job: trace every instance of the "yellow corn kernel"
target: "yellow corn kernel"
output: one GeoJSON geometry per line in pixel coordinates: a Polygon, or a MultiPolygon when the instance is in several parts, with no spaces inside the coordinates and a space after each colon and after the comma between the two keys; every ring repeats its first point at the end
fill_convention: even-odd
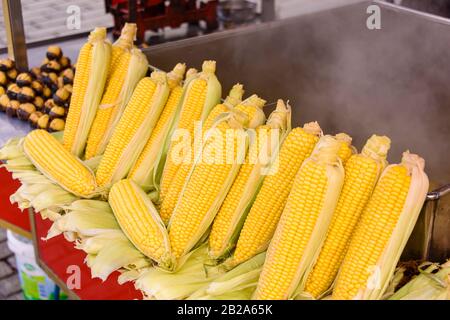
{"type": "MultiPolygon", "coordinates": [[[[243,134],[243,130],[234,127],[242,118],[231,121],[223,121],[216,126],[217,132],[220,138],[208,139],[203,148],[203,161],[195,164],[183,190],[180,199],[170,220],[169,227],[169,237],[173,254],[178,259],[187,254],[203,236],[211,224],[239,169],[239,150],[238,145],[240,141],[239,136],[243,134]],[[233,155],[232,161],[228,161],[230,151],[233,155]],[[224,143],[230,135],[233,141],[224,143]],[[212,151],[205,156],[205,150],[212,151]],[[221,152],[218,156],[214,151],[221,152]]],[[[253,96],[236,107],[237,110],[249,116],[252,114],[254,118],[250,119],[243,117],[246,124],[252,122],[258,125],[256,118],[259,118],[259,125],[265,120],[264,114],[261,108],[266,102],[256,96],[253,96]]]]}
{"type": "Polygon", "coordinates": [[[279,144],[284,138],[285,134],[290,132],[290,107],[286,106],[282,100],[278,100],[276,109],[270,116],[267,124],[257,128],[255,141],[250,146],[246,160],[242,165],[237,176],[220,209],[213,223],[209,240],[209,255],[216,260],[223,256],[234,247],[236,238],[245,218],[249,205],[257,192],[266,172],[264,171],[270,163],[265,160],[276,154],[279,144]],[[275,136],[277,141],[273,140],[275,136]]]}
{"type": "Polygon", "coordinates": [[[272,237],[279,219],[284,208],[296,174],[305,159],[309,157],[318,141],[321,130],[318,124],[313,122],[305,125],[304,128],[294,128],[286,138],[281,147],[279,155],[279,163],[278,170],[274,173],[266,177],[247,216],[237,242],[235,251],[229,263],[233,265],[239,264],[266,250],[272,237]]]}
{"type": "Polygon", "coordinates": [[[341,144],[338,155],[344,165],[351,156],[355,153],[355,149],[354,148],[351,144],[352,142],[352,138],[348,135],[344,133],[340,133],[335,136],[335,137],[341,144]]]}
{"type": "Polygon", "coordinates": [[[390,147],[390,139],[386,137],[373,135],[367,142],[361,154],[356,154],[350,157],[345,166],[345,176],[344,185],[324,244],[312,271],[309,275],[305,286],[304,291],[316,298],[318,298],[326,292],[331,286],[337,274],[339,268],[345,255],[351,236],[361,214],[372,193],[378,179],[386,164],[386,159],[387,153],[390,147]]]}
{"type": "Polygon", "coordinates": [[[313,153],[303,164],[297,174],[286,205],[267,252],[265,261],[254,296],[255,299],[287,299],[292,298],[303,275],[313,262],[316,252],[320,249],[325,238],[327,229],[336,206],[344,178],[344,170],[337,156],[340,145],[332,136],[326,136],[322,138],[320,148],[313,153]]]}
{"type": "Polygon", "coordinates": [[[416,155],[405,152],[401,164],[388,166],[382,174],[369,201],[363,211],[350,242],[345,256],[337,277],[333,293],[333,299],[380,299],[387,286],[405,245],[411,233],[425,199],[429,184],[428,179],[424,171],[424,160],[416,155]]]}
{"type": "Polygon", "coordinates": [[[107,74],[111,56],[111,45],[106,39],[106,28],[96,28],[90,35],[87,43],[81,48],[77,63],[77,71],[74,78],[73,91],[69,111],[67,116],[63,138],[63,144],[66,149],[77,157],[81,157],[84,151],[88,135],[98,108],[107,78],[107,74]]]}
{"type": "Polygon", "coordinates": [[[142,151],[151,134],[151,128],[153,128],[168,98],[169,90],[165,73],[161,72],[154,72],[151,77],[147,77],[142,79],[137,86],[115,130],[97,169],[96,175],[97,183],[101,186],[107,187],[122,179],[127,175],[142,151]]]}
{"type": "Polygon", "coordinates": [[[146,191],[156,188],[156,183],[155,179],[157,174],[156,170],[158,165],[158,156],[163,157],[161,149],[164,149],[164,146],[175,118],[180,110],[179,108],[181,100],[183,96],[183,88],[180,84],[185,72],[186,65],[178,63],[168,75],[168,83],[171,90],[169,97],[160,117],[142,153],[139,157],[136,163],[130,172],[129,177],[139,185],[146,191]]]}
{"type": "MultiPolygon", "coordinates": [[[[177,130],[184,130],[189,134],[189,138],[193,138],[194,132],[195,122],[205,120],[212,108],[219,103],[221,95],[221,88],[220,84],[215,76],[215,61],[204,61],[202,73],[198,75],[193,76],[193,78],[188,84],[184,98],[182,103],[180,116],[177,125],[177,130]]],[[[179,161],[175,159],[183,159],[183,155],[175,154],[175,148],[176,142],[172,141],[169,148],[166,161],[162,175],[160,189],[160,202],[164,201],[165,194],[166,195],[180,165],[179,161]]]]}
{"type": "Polygon", "coordinates": [[[93,173],[78,159],[69,152],[50,134],[44,130],[34,130],[28,134],[24,140],[24,151],[33,164],[37,167],[39,171],[51,180],[58,184],[66,190],[82,197],[91,197],[95,192],[97,187],[93,173]]]}
{"type": "Polygon", "coordinates": [[[121,180],[113,185],[109,194],[109,202],[116,218],[122,230],[130,241],[135,245],[137,249],[160,265],[171,270],[172,265],[169,240],[166,228],[162,222],[156,209],[151,201],[142,189],[131,180],[121,180]]]}
{"type": "MultiPolygon", "coordinates": [[[[194,159],[194,154],[191,152],[189,161],[183,160],[183,163],[179,167],[161,203],[160,210],[160,214],[163,220],[166,224],[168,223],[177,203],[188,175],[193,165],[194,159]]],[[[212,109],[207,118],[202,128],[203,136],[208,133],[208,130],[212,128],[217,119],[220,115],[230,111],[241,101],[243,93],[243,89],[242,85],[238,84],[233,87],[228,96],[223,104],[219,104],[212,109]]]]}

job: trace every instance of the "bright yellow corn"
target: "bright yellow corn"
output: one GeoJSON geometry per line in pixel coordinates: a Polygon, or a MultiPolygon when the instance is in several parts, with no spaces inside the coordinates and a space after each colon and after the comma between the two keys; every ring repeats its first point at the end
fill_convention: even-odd
{"type": "MultiPolygon", "coordinates": [[[[168,189],[163,201],[161,203],[160,210],[160,214],[163,220],[166,224],[168,223],[177,203],[188,175],[193,165],[194,159],[194,153],[189,153],[190,160],[184,159],[182,164],[179,167],[168,189]]],[[[243,86],[238,84],[233,87],[223,104],[219,104],[212,109],[207,118],[202,128],[203,135],[207,134],[207,132],[214,124],[218,116],[233,109],[237,104],[241,102],[243,91],[243,86]]]]}
{"type": "Polygon", "coordinates": [[[165,156],[163,155],[167,138],[169,135],[170,129],[173,125],[175,119],[180,110],[180,102],[183,96],[183,87],[179,84],[183,78],[185,73],[186,65],[179,63],[174,68],[168,75],[168,83],[171,90],[169,97],[160,117],[142,153],[134,166],[130,171],[129,178],[134,181],[146,191],[156,188],[155,181],[157,173],[158,162],[165,156]]]}
{"type": "MultiPolygon", "coordinates": [[[[194,132],[195,121],[204,121],[212,108],[220,102],[221,94],[221,86],[215,75],[216,64],[215,61],[204,61],[203,68],[201,73],[192,77],[193,79],[188,83],[181,107],[181,111],[176,129],[180,133],[187,133],[189,141],[185,147],[190,148],[194,132]]],[[[176,173],[181,164],[178,160],[182,160],[185,155],[176,154],[176,141],[172,141],[169,148],[161,180],[160,201],[164,201],[164,198],[168,191],[170,186],[174,179],[176,173]]]]}
{"type": "Polygon", "coordinates": [[[340,146],[339,142],[330,136],[325,136],[309,159],[304,162],[297,175],[286,205],[267,252],[265,261],[254,296],[255,299],[287,299],[292,298],[304,273],[312,264],[317,252],[321,247],[325,238],[327,229],[336,206],[343,183],[344,177],[344,170],[337,154],[340,146]]]}
{"type": "Polygon", "coordinates": [[[75,75],[70,106],[65,125],[63,140],[63,144],[66,149],[78,157],[81,157],[84,151],[88,135],[101,99],[106,81],[111,55],[111,45],[106,39],[106,28],[96,28],[90,35],[87,43],[81,48],[77,63],[77,71],[75,75]]]}
{"type": "Polygon", "coordinates": [[[119,65],[119,60],[122,54],[129,52],[133,47],[133,43],[136,35],[137,29],[137,25],[134,23],[125,23],[124,27],[122,28],[120,37],[112,44],[111,61],[109,66],[108,75],[108,82],[110,81],[115,70],[119,65]]]}
{"type": "Polygon", "coordinates": [[[24,151],[27,156],[40,172],[66,190],[73,193],[78,196],[85,197],[90,197],[94,195],[97,187],[94,174],[77,158],[69,152],[50,134],[44,130],[34,130],[28,134],[24,140],[24,151]]]}
{"type": "Polygon", "coordinates": [[[160,115],[163,107],[167,100],[169,93],[169,89],[167,83],[167,78],[165,73],[156,71],[152,73],[151,77],[147,77],[142,79],[137,86],[115,130],[97,169],[96,175],[97,183],[101,186],[109,187],[116,182],[126,177],[130,169],[134,164],[142,151],[151,134],[152,130],[160,115]]]}
{"type": "Polygon", "coordinates": [[[155,261],[164,268],[171,269],[173,265],[170,250],[170,246],[167,231],[159,216],[158,212],[149,198],[141,188],[131,180],[121,180],[113,185],[109,194],[109,202],[116,218],[122,230],[130,241],[134,244],[136,248],[148,257],[155,261]]]}
{"type": "Polygon", "coordinates": [[[219,211],[213,223],[209,241],[209,255],[216,260],[223,256],[234,247],[236,239],[244,220],[250,204],[256,193],[263,178],[266,173],[264,171],[270,163],[269,159],[278,151],[279,144],[290,130],[290,108],[286,106],[282,100],[279,100],[276,109],[269,118],[266,125],[261,126],[257,129],[255,142],[251,145],[245,162],[241,167],[238,174],[219,211]]]}
{"type": "Polygon", "coordinates": [[[351,145],[352,141],[352,138],[348,135],[344,133],[340,133],[335,136],[335,137],[341,144],[338,155],[344,166],[348,160],[355,152],[355,148],[351,145]]]}
{"type": "MultiPolygon", "coordinates": [[[[351,236],[361,214],[372,193],[378,179],[382,171],[386,165],[386,159],[387,153],[390,147],[390,139],[386,137],[373,135],[368,141],[363,149],[361,154],[356,154],[350,157],[345,166],[345,176],[344,185],[324,244],[312,271],[309,275],[305,287],[300,288],[317,299],[326,292],[331,286],[335,278],[346,252],[351,236]]],[[[339,152],[341,152],[342,145],[339,152]]]]}
{"type": "Polygon", "coordinates": [[[388,166],[382,174],[369,201],[363,211],[360,219],[352,237],[346,254],[338,274],[333,292],[333,299],[380,299],[387,287],[405,245],[411,233],[426,197],[429,184],[428,179],[424,171],[424,160],[416,155],[405,152],[401,164],[388,166]]]}
{"type": "Polygon", "coordinates": [[[135,48],[130,51],[122,53],[118,59],[117,64],[109,80],[93,123],[88,137],[85,155],[85,159],[89,159],[95,156],[103,154],[115,128],[137,84],[146,74],[148,67],[148,62],[144,54],[139,49],[135,48]]]}
{"type": "Polygon", "coordinates": [[[242,123],[260,125],[265,119],[262,107],[266,102],[256,96],[253,96],[234,108],[242,113],[238,119],[231,118],[216,125],[215,135],[208,139],[203,148],[203,158],[201,162],[195,164],[183,190],[180,199],[170,220],[169,227],[169,237],[174,256],[179,259],[188,253],[202,237],[210,226],[238,171],[241,161],[240,156],[245,158],[245,154],[240,154],[242,139],[240,139],[244,133],[242,123]]]}
{"type": "Polygon", "coordinates": [[[275,173],[267,176],[264,181],[249,212],[237,242],[236,249],[229,263],[233,265],[239,264],[266,250],[272,237],[279,219],[284,208],[296,174],[305,159],[309,157],[319,139],[322,130],[316,122],[305,124],[304,128],[294,128],[286,138],[281,147],[278,162],[278,168],[275,173]]]}

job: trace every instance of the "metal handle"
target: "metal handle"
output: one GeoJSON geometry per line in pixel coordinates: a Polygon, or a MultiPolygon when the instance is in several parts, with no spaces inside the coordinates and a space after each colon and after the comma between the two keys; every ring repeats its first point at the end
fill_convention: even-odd
{"type": "Polygon", "coordinates": [[[450,194],[450,184],[447,184],[427,194],[427,200],[437,200],[444,196],[448,194],[450,194]]]}

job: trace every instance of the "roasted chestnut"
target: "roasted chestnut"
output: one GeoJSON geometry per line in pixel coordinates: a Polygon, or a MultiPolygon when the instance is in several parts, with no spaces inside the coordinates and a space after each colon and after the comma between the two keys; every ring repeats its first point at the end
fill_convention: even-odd
{"type": "Polygon", "coordinates": [[[42,83],[40,81],[36,80],[33,80],[31,84],[31,88],[35,91],[36,95],[42,95],[43,91],[44,88],[42,83]]]}
{"type": "Polygon", "coordinates": [[[37,110],[42,110],[44,106],[44,101],[42,97],[38,96],[36,96],[33,101],[33,103],[35,106],[37,110]]]}
{"type": "Polygon", "coordinates": [[[74,76],[74,72],[71,68],[64,70],[62,75],[64,83],[65,84],[72,84],[73,82],[74,76]]]}
{"type": "Polygon", "coordinates": [[[43,114],[39,119],[37,123],[37,128],[42,129],[46,129],[48,128],[49,120],[49,115],[47,114],[43,114]]]}
{"type": "Polygon", "coordinates": [[[48,114],[50,111],[55,105],[54,101],[52,100],[54,99],[49,99],[45,101],[44,106],[44,112],[48,114]]]}
{"type": "Polygon", "coordinates": [[[6,73],[2,71],[0,71],[0,85],[5,86],[8,84],[8,79],[6,73]]]}
{"type": "Polygon", "coordinates": [[[51,120],[55,118],[62,118],[65,116],[65,112],[66,112],[65,108],[60,106],[56,106],[52,107],[49,113],[50,119],[51,120]]]}
{"type": "Polygon", "coordinates": [[[17,115],[17,110],[18,110],[20,105],[19,101],[15,100],[10,100],[6,108],[6,114],[10,116],[11,117],[16,117],[17,115]]]}
{"type": "Polygon", "coordinates": [[[7,76],[11,81],[15,81],[17,77],[18,73],[17,69],[13,68],[8,71],[7,72],[7,76]]]}
{"type": "Polygon", "coordinates": [[[32,88],[28,87],[22,87],[17,95],[17,101],[18,99],[20,103],[25,103],[33,101],[35,97],[35,94],[32,88]]]}
{"type": "Polygon", "coordinates": [[[17,76],[16,80],[16,84],[20,87],[30,86],[31,82],[32,82],[32,78],[30,74],[28,73],[21,73],[17,76]]]}
{"type": "Polygon", "coordinates": [[[61,69],[63,69],[70,68],[71,64],[71,62],[70,58],[66,57],[67,56],[62,56],[59,61],[59,63],[61,67],[61,69]]]}
{"type": "Polygon", "coordinates": [[[15,65],[14,61],[8,58],[6,59],[1,59],[0,62],[0,70],[5,72],[15,67],[15,65]]]}
{"type": "Polygon", "coordinates": [[[49,46],[47,50],[46,55],[49,60],[57,60],[61,58],[63,53],[62,52],[61,48],[58,46],[49,46]]]}
{"type": "Polygon", "coordinates": [[[10,101],[9,97],[5,94],[4,94],[0,96],[0,110],[4,112],[5,112],[8,105],[10,101]]]}
{"type": "Polygon", "coordinates": [[[62,119],[56,118],[52,120],[51,119],[48,130],[51,132],[55,132],[64,130],[65,125],[65,121],[62,119]]]}
{"type": "Polygon", "coordinates": [[[53,99],[56,105],[61,106],[63,106],[65,102],[69,99],[71,93],[64,88],[61,88],[57,90],[53,96],[53,99]]]}
{"type": "Polygon", "coordinates": [[[38,119],[39,120],[41,116],[42,118],[43,113],[39,111],[35,111],[30,115],[29,119],[28,119],[30,123],[33,128],[37,128],[38,123],[38,119]]]}
{"type": "Polygon", "coordinates": [[[18,84],[13,83],[9,85],[7,89],[7,93],[8,97],[12,100],[16,100],[17,99],[17,95],[20,91],[20,88],[16,85],[18,84]]]}
{"type": "Polygon", "coordinates": [[[23,103],[25,104],[20,104],[19,108],[17,111],[17,117],[21,120],[28,120],[31,114],[35,112],[36,110],[35,106],[33,104],[29,103],[23,103]]]}
{"type": "Polygon", "coordinates": [[[39,67],[34,67],[30,70],[30,74],[36,79],[40,78],[41,74],[41,71],[39,67]]]}
{"type": "Polygon", "coordinates": [[[52,91],[48,86],[44,86],[42,93],[42,96],[45,100],[50,98],[52,95],[52,91]]]}

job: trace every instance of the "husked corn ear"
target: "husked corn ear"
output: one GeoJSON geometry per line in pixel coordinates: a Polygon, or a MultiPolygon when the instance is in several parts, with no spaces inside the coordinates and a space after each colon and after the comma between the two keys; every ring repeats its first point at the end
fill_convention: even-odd
{"type": "Polygon", "coordinates": [[[122,230],[130,241],[135,245],[135,247],[145,255],[155,261],[162,267],[167,269],[171,269],[173,265],[167,231],[159,216],[158,212],[149,198],[141,188],[137,184],[130,180],[125,179],[114,184],[109,194],[109,202],[116,218],[122,230]]]}
{"type": "Polygon", "coordinates": [[[107,77],[111,56],[111,45],[106,38],[106,28],[96,28],[90,35],[87,43],[81,48],[77,63],[77,70],[74,78],[73,89],[69,110],[66,121],[63,139],[63,144],[66,149],[77,157],[81,157],[84,151],[88,135],[102,96],[107,77]]]}
{"type": "Polygon", "coordinates": [[[302,128],[294,128],[288,135],[282,144],[279,154],[277,164],[278,166],[276,171],[270,175],[266,176],[251,208],[247,216],[237,242],[235,252],[228,262],[232,265],[237,265],[266,250],[272,237],[284,208],[296,174],[305,159],[309,157],[319,139],[321,134],[321,130],[317,122],[312,122],[307,124],[302,128]]]}
{"type": "Polygon", "coordinates": [[[242,226],[251,203],[255,196],[270,164],[270,159],[276,155],[278,151],[280,143],[291,130],[290,124],[291,110],[289,106],[286,106],[282,100],[278,100],[276,109],[270,116],[266,124],[257,128],[255,141],[250,145],[248,154],[246,160],[242,165],[237,176],[220,209],[214,221],[209,239],[209,254],[213,259],[218,259],[224,256],[234,247],[236,239],[242,226]]]}
{"type": "Polygon", "coordinates": [[[97,182],[100,186],[109,187],[116,182],[126,177],[129,171],[136,161],[143,149],[151,134],[152,130],[156,123],[167,100],[169,93],[166,74],[164,72],[156,71],[149,77],[143,78],[137,86],[114,132],[97,169],[96,176],[97,182]]]}
{"type": "Polygon", "coordinates": [[[30,160],[42,174],[68,191],[80,197],[91,197],[97,194],[97,187],[94,174],[77,158],[65,149],[51,134],[44,130],[39,129],[29,133],[24,140],[23,148],[25,153],[30,160]]]}
{"type": "Polygon", "coordinates": [[[429,184],[428,178],[424,171],[425,161],[417,155],[404,152],[401,164],[388,166],[383,172],[368,203],[364,209],[350,242],[348,249],[338,274],[333,292],[333,299],[380,299],[387,287],[402,252],[411,233],[426,197],[429,184]]]}
{"type": "Polygon", "coordinates": [[[238,128],[238,123],[261,125],[266,119],[261,108],[266,102],[255,95],[238,105],[235,109],[243,113],[234,119],[234,111],[230,119],[215,124],[216,133],[208,139],[203,148],[202,161],[195,164],[182,191],[180,199],[169,222],[169,237],[173,254],[178,259],[189,253],[204,235],[212,222],[235,177],[244,158],[247,147],[247,141],[243,127],[238,128]]]}
{"type": "MultiPolygon", "coordinates": [[[[216,61],[204,61],[201,74],[190,73],[186,78],[190,80],[186,87],[181,108],[180,116],[177,122],[175,134],[180,134],[185,136],[190,141],[186,142],[182,141],[183,145],[186,144],[182,149],[190,148],[196,121],[204,121],[213,107],[217,105],[220,101],[222,92],[221,86],[215,75],[216,61]]],[[[182,160],[185,155],[176,154],[177,144],[172,135],[169,149],[161,180],[160,201],[163,201],[166,194],[173,180],[182,160]]]]}
{"type": "Polygon", "coordinates": [[[135,48],[130,51],[124,52],[118,59],[117,64],[113,72],[107,85],[99,107],[96,114],[87,142],[85,158],[88,159],[103,154],[115,128],[137,84],[146,74],[148,67],[148,62],[144,54],[139,49],[135,48]]]}
{"type": "Polygon", "coordinates": [[[112,48],[111,56],[111,60],[108,71],[108,82],[111,81],[112,75],[115,71],[119,65],[119,61],[123,53],[129,53],[133,47],[133,43],[136,36],[137,29],[137,25],[134,23],[125,23],[124,27],[122,28],[120,37],[113,43],[112,48]]]}
{"type": "Polygon", "coordinates": [[[356,152],[355,148],[351,145],[352,141],[352,138],[348,135],[344,133],[340,133],[335,136],[335,138],[340,142],[341,146],[339,150],[338,155],[344,165],[345,165],[348,159],[356,152]]]}
{"type": "MultiPolygon", "coordinates": [[[[160,207],[160,214],[163,220],[166,224],[168,223],[177,203],[188,175],[194,163],[195,148],[202,147],[200,146],[193,145],[194,151],[187,155],[183,162],[179,167],[165,195],[160,207]]],[[[202,132],[203,138],[207,134],[217,120],[220,115],[224,115],[232,110],[237,104],[241,102],[243,93],[243,85],[238,84],[233,87],[228,96],[223,104],[219,104],[212,109],[207,118],[202,128],[202,132]]]]}
{"type": "Polygon", "coordinates": [[[179,63],[174,68],[168,75],[168,84],[170,88],[170,95],[159,119],[147,143],[133,168],[132,168],[128,177],[142,187],[145,191],[149,191],[153,189],[157,188],[158,170],[159,164],[165,157],[165,150],[170,131],[174,124],[174,119],[178,116],[180,109],[180,102],[183,97],[183,88],[181,82],[185,73],[186,65],[179,63]]]}
{"type": "MultiPolygon", "coordinates": [[[[390,147],[390,138],[383,136],[379,136],[373,135],[367,142],[361,153],[352,155],[347,162],[345,166],[345,176],[343,188],[327,234],[327,236],[319,256],[311,272],[308,276],[306,284],[299,289],[311,295],[315,298],[318,298],[327,292],[332,285],[346,252],[351,236],[361,214],[372,193],[378,179],[382,171],[386,165],[386,159],[387,153],[390,147]]],[[[338,156],[342,149],[341,145],[338,156]]]]}
{"type": "Polygon", "coordinates": [[[296,176],[292,189],[276,230],[267,252],[265,261],[254,296],[255,299],[288,299],[292,297],[305,272],[311,267],[325,239],[327,229],[336,206],[343,183],[344,177],[344,170],[337,154],[340,146],[339,142],[330,136],[324,136],[313,154],[302,165],[296,176]]]}

